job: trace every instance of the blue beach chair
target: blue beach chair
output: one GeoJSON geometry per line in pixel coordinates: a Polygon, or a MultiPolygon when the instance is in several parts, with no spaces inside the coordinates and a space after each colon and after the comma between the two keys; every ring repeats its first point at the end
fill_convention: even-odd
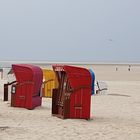
{"type": "Polygon", "coordinates": [[[92,69],[89,69],[92,79],[92,95],[96,94],[95,93],[95,75],[92,69]]]}

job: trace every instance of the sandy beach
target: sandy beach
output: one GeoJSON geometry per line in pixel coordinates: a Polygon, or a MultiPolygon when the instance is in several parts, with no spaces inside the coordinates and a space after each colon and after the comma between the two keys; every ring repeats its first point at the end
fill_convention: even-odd
{"type": "Polygon", "coordinates": [[[82,65],[85,67],[94,69],[96,77],[96,80],[105,81],[108,86],[108,90],[106,94],[102,95],[98,95],[92,96],[91,111],[91,120],[69,119],[63,120],[58,118],[51,115],[51,98],[43,98],[43,102],[41,107],[38,107],[33,110],[29,110],[20,108],[16,108],[10,107],[10,100],[7,102],[3,102],[3,90],[2,86],[5,81],[1,80],[0,83],[0,140],[62,140],[110,140],[139,140],[140,138],[140,65],[136,65],[132,66],[130,72],[128,69],[128,65],[82,65]],[[117,66],[117,71],[115,70],[117,66]]]}

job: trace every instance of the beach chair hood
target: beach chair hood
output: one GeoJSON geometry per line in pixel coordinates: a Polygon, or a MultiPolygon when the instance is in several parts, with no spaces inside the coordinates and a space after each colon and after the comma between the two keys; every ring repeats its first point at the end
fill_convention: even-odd
{"type": "Polygon", "coordinates": [[[67,78],[69,82],[72,89],[75,90],[79,89],[80,88],[91,88],[92,82],[91,76],[89,70],[85,69],[86,68],[81,68],[72,66],[62,65],[54,65],[53,67],[54,71],[65,71],[67,75],[67,78]]]}
{"type": "Polygon", "coordinates": [[[42,71],[39,67],[31,65],[25,64],[15,64],[11,66],[13,67],[12,68],[16,78],[18,84],[26,82],[33,82],[34,84],[34,93],[38,93],[39,92],[41,87],[42,81],[43,76],[42,71]]]}

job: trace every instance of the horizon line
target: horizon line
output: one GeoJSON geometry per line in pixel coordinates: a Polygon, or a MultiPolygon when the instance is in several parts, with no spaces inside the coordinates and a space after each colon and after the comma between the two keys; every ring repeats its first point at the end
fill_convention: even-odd
{"type": "Polygon", "coordinates": [[[136,61],[138,62],[130,61],[132,62],[126,61],[121,61],[123,62],[117,61],[111,61],[113,62],[109,61],[53,61],[39,60],[0,60],[0,63],[24,63],[39,64],[85,64],[89,65],[92,64],[90,65],[95,64],[122,64],[126,65],[124,64],[129,65],[138,65],[136,64],[140,65],[140,62],[136,61]]]}

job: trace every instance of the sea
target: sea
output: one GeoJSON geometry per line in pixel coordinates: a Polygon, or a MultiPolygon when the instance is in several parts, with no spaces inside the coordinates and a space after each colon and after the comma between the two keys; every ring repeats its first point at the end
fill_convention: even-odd
{"type": "Polygon", "coordinates": [[[70,62],[70,61],[65,62],[67,61],[49,61],[41,60],[43,61],[34,60],[30,61],[30,60],[23,61],[22,59],[22,61],[14,60],[11,60],[7,61],[0,61],[0,68],[11,68],[12,64],[31,64],[41,66],[49,66],[55,64],[74,65],[88,65],[86,66],[91,65],[132,65],[130,66],[134,65],[136,66],[138,65],[139,67],[140,63],[140,62],[102,62],[100,61],[96,62],[98,61],[86,62],[82,62],[78,61],[80,62],[75,61],[71,62],[73,61],[70,62]]]}

